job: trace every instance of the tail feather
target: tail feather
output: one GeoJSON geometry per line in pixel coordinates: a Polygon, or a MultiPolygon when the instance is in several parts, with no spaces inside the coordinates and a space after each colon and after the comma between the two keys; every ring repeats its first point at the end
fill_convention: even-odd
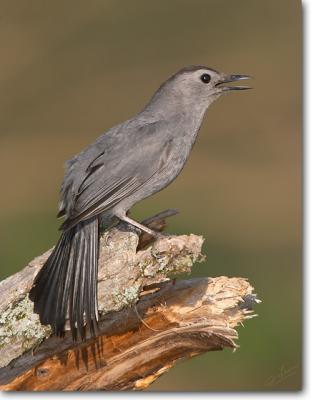
{"type": "Polygon", "coordinates": [[[56,299],[55,309],[54,313],[55,319],[55,325],[54,329],[56,334],[60,336],[63,335],[70,293],[71,282],[73,277],[74,271],[74,267],[73,260],[70,256],[72,248],[72,241],[75,234],[75,229],[74,227],[68,240],[69,244],[64,250],[64,262],[60,267],[60,273],[58,278],[58,282],[57,291],[55,295],[56,299]]]}
{"type": "Polygon", "coordinates": [[[92,336],[96,334],[97,323],[98,319],[97,294],[98,252],[99,232],[98,217],[89,220],[80,222],[78,225],[63,233],[52,253],[36,277],[33,287],[30,292],[30,299],[34,301],[34,311],[39,314],[41,323],[50,324],[57,335],[63,336],[67,312],[68,312],[73,339],[85,338],[85,321],[88,326],[92,336]]]}
{"type": "Polygon", "coordinates": [[[83,278],[83,269],[86,262],[85,253],[85,245],[83,232],[80,232],[75,239],[77,240],[73,247],[78,249],[75,259],[75,276],[73,282],[71,300],[69,311],[69,316],[72,334],[74,339],[77,340],[77,331],[81,337],[83,335],[83,313],[84,291],[84,285],[85,281],[83,278]]]}
{"type": "Polygon", "coordinates": [[[34,311],[39,314],[41,323],[46,324],[51,324],[51,320],[50,316],[52,315],[56,316],[56,303],[59,298],[58,296],[59,286],[61,285],[60,276],[61,272],[66,268],[70,247],[72,232],[68,232],[67,234],[63,234],[55,248],[50,256],[38,274],[35,280],[34,285],[30,293],[30,297],[34,302],[34,311]]]}
{"type": "Polygon", "coordinates": [[[89,260],[90,265],[95,265],[97,268],[92,268],[88,277],[88,283],[86,286],[86,291],[88,300],[86,303],[90,307],[88,315],[89,315],[88,325],[89,325],[92,335],[95,336],[96,332],[97,326],[96,322],[98,321],[98,314],[97,297],[98,299],[97,290],[98,261],[99,253],[98,255],[99,245],[98,246],[99,238],[99,226],[96,227],[92,226],[91,228],[93,231],[92,235],[96,238],[92,242],[90,247],[89,260]]]}
{"type": "Polygon", "coordinates": [[[60,314],[59,311],[60,304],[63,304],[66,300],[64,297],[63,287],[67,279],[70,283],[70,277],[68,274],[68,267],[69,263],[68,260],[70,252],[71,237],[66,236],[66,239],[63,248],[59,250],[58,255],[55,259],[51,260],[53,264],[55,272],[51,277],[47,284],[46,296],[43,296],[42,303],[45,301],[45,308],[43,312],[43,319],[49,323],[53,315],[54,320],[52,325],[57,335],[62,336],[63,328],[65,324],[66,316],[66,311],[60,314]]]}

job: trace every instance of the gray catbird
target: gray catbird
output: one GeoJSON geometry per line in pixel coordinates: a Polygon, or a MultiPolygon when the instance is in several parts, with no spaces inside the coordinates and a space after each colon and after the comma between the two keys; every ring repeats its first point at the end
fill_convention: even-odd
{"type": "Polygon", "coordinates": [[[156,237],[157,233],[129,218],[127,213],[134,204],[166,187],[177,177],[185,164],[196,138],[206,110],[212,102],[228,91],[249,89],[245,86],[225,86],[226,83],[250,78],[245,75],[226,75],[213,69],[202,66],[191,66],[182,69],[162,84],[142,111],[127,121],[110,129],[87,148],[67,162],[67,170],[62,184],[58,216],[64,216],[65,220],[61,227],[62,233],[60,239],[46,262],[36,277],[29,296],[34,302],[34,311],[39,314],[41,323],[50,324],[57,335],[63,335],[66,317],[68,311],[73,339],[85,338],[85,325],[89,326],[90,334],[95,336],[98,318],[97,299],[97,278],[99,235],[100,221],[106,229],[117,219],[132,225],[156,237]]]}

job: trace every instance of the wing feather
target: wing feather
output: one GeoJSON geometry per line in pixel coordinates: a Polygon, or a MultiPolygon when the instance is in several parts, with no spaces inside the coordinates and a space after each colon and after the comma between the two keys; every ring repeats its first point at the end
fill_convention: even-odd
{"type": "Polygon", "coordinates": [[[110,187],[103,187],[102,190],[98,190],[95,196],[92,196],[89,202],[86,198],[81,205],[78,201],[77,205],[79,206],[79,211],[64,222],[60,228],[61,230],[65,230],[69,229],[78,223],[78,222],[99,214],[108,209],[112,207],[133,192],[141,185],[137,178],[133,177],[134,178],[123,178],[117,181],[112,183],[110,187]]]}

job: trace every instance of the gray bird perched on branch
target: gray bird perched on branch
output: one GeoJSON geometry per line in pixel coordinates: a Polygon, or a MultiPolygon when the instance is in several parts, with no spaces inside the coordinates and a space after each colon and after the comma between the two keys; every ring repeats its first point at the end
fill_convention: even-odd
{"type": "Polygon", "coordinates": [[[73,339],[85,339],[87,325],[92,336],[96,334],[98,318],[97,297],[97,276],[100,221],[107,229],[117,219],[132,225],[156,237],[157,233],[131,219],[127,214],[133,205],[166,187],[178,176],[186,162],[197,135],[207,108],[223,94],[232,91],[248,89],[248,86],[226,86],[226,83],[250,78],[245,75],[227,75],[203,66],[192,66],[181,69],[162,84],[142,111],[127,121],[110,129],[86,149],[67,162],[67,170],[62,184],[58,216],[64,216],[65,220],[61,227],[62,234],[52,253],[36,277],[29,296],[34,302],[34,311],[39,314],[41,323],[50,324],[57,335],[63,336],[67,313],[68,313],[73,339]]]}

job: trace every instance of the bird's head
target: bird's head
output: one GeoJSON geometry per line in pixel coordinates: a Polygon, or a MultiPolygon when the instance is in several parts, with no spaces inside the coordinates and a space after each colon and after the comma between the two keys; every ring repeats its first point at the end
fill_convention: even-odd
{"type": "Polygon", "coordinates": [[[165,93],[172,102],[174,98],[178,103],[191,104],[200,104],[206,108],[215,100],[223,94],[233,91],[251,89],[247,86],[243,86],[229,85],[227,84],[247,79],[250,79],[250,76],[237,74],[225,74],[204,66],[190,66],[180,70],[172,76],[160,87],[159,92],[165,93]]]}

